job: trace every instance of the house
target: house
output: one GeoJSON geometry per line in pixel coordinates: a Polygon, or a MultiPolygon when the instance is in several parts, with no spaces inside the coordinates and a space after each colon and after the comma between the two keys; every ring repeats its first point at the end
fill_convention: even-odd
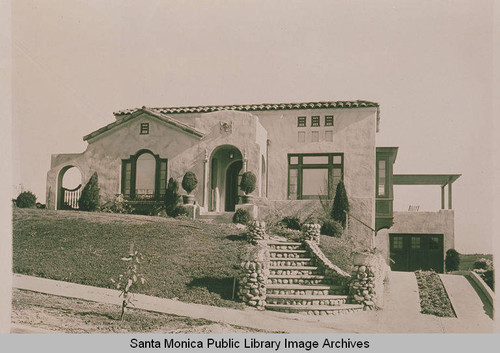
{"type": "Polygon", "coordinates": [[[320,208],[319,196],[331,196],[339,179],[344,181],[351,206],[349,228],[361,244],[380,247],[387,258],[397,258],[393,268],[403,270],[432,267],[442,272],[445,251],[454,246],[453,215],[451,208],[451,185],[460,175],[393,175],[398,147],[376,147],[376,134],[379,128],[380,112],[378,103],[357,100],[306,103],[154,108],[145,107],[114,112],[115,121],[85,136],[88,146],[82,154],[53,154],[47,178],[47,208],[58,209],[69,206],[75,208],[81,187],[74,190],[66,190],[61,186],[64,173],[71,167],[78,168],[82,176],[82,184],[86,183],[93,173],[97,171],[102,200],[111,200],[120,195],[129,200],[161,200],[170,177],[180,180],[187,171],[193,171],[199,181],[194,197],[202,215],[223,212],[234,212],[239,206],[238,178],[244,171],[251,171],[258,177],[254,203],[261,215],[276,208],[288,214],[313,213],[320,208]],[[393,213],[393,186],[405,184],[442,185],[443,210],[431,214],[420,212],[393,213]],[[448,186],[449,209],[444,211],[444,194],[448,186]]]}

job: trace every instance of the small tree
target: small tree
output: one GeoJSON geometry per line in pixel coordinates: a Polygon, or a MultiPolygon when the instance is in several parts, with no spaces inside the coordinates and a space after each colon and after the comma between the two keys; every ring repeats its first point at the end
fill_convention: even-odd
{"type": "Polygon", "coordinates": [[[180,200],[181,196],[179,195],[178,190],[179,188],[178,183],[175,179],[171,178],[170,178],[168,182],[167,188],[165,192],[165,207],[167,214],[171,217],[173,217],[173,213],[180,200]]]}
{"type": "Polygon", "coordinates": [[[98,185],[98,176],[96,172],[94,172],[89,181],[85,186],[82,191],[81,196],[78,202],[79,204],[79,209],[85,211],[96,211],[99,206],[100,197],[99,193],[100,189],[98,185]]]}
{"type": "Polygon", "coordinates": [[[120,296],[123,296],[120,320],[123,320],[125,311],[128,306],[133,305],[133,295],[130,290],[136,289],[139,285],[145,284],[145,280],[140,271],[141,260],[143,259],[143,255],[134,249],[134,245],[131,244],[128,256],[121,258],[121,260],[128,263],[127,269],[121,274],[119,276],[117,280],[111,279],[111,282],[117,286],[115,287],[121,291],[120,296]]]}
{"type": "Polygon", "coordinates": [[[185,173],[185,174],[182,181],[182,186],[184,190],[188,193],[188,195],[197,187],[198,181],[196,176],[193,172],[189,171],[185,173]]]}
{"type": "Polygon", "coordinates": [[[36,195],[33,193],[29,191],[24,191],[20,193],[15,201],[17,207],[22,208],[34,208],[36,205],[36,195]]]}
{"type": "Polygon", "coordinates": [[[247,195],[251,193],[255,190],[256,184],[256,178],[255,174],[249,171],[248,171],[244,173],[243,173],[240,185],[240,189],[247,195]]]}
{"type": "Polygon", "coordinates": [[[460,260],[459,253],[454,249],[449,249],[446,253],[445,264],[446,270],[447,272],[454,271],[458,270],[459,268],[460,260]]]}
{"type": "Polygon", "coordinates": [[[331,218],[336,221],[340,223],[345,230],[346,224],[346,212],[349,212],[349,208],[350,209],[348,200],[347,195],[344,184],[342,180],[340,180],[337,185],[336,191],[332,207],[331,214],[331,218]]]}

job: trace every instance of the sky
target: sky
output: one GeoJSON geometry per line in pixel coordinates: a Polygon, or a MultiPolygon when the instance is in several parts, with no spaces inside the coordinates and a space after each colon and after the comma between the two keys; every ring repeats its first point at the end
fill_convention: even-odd
{"type": "MultiPolygon", "coordinates": [[[[13,197],[21,185],[36,194],[40,202],[45,202],[45,185],[51,154],[84,152],[86,145],[83,136],[113,121],[113,111],[135,107],[300,102],[328,100],[368,100],[380,103],[381,121],[376,146],[398,146],[399,150],[394,169],[395,173],[455,173],[463,175],[453,185],[456,250],[465,253],[492,253],[492,142],[493,3],[489,1],[416,1],[412,0],[356,1],[78,1],[35,1],[21,0],[12,2],[12,55],[13,197]]],[[[421,210],[437,210],[440,206],[440,187],[395,187],[395,210],[407,210],[409,205],[419,205],[421,210]]]]}

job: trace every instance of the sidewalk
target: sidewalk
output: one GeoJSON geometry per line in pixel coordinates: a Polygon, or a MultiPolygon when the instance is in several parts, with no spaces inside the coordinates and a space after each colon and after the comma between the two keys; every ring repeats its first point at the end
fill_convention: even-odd
{"type": "MultiPolygon", "coordinates": [[[[200,318],[212,321],[276,332],[299,333],[401,333],[405,332],[420,333],[432,332],[443,333],[469,332],[470,328],[474,326],[474,332],[492,332],[493,322],[490,318],[476,322],[474,318],[452,318],[444,319],[429,315],[420,314],[418,295],[414,273],[392,272],[390,287],[386,297],[384,310],[343,314],[335,316],[311,316],[281,313],[269,311],[259,311],[249,308],[245,310],[240,310],[196,304],[138,294],[134,295],[135,299],[135,308],[164,313],[195,318],[200,318]]],[[[15,274],[12,282],[15,288],[34,291],[54,295],[112,304],[121,305],[121,299],[117,290],[102,288],[15,274]]]]}

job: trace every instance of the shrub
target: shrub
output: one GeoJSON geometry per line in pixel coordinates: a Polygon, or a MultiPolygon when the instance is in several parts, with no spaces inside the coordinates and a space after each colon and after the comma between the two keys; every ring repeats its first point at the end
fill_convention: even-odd
{"type": "Polygon", "coordinates": [[[492,269],[492,261],[484,258],[481,258],[474,262],[473,267],[473,269],[478,269],[487,270],[492,269]]]}
{"type": "Polygon", "coordinates": [[[192,172],[189,171],[185,173],[185,174],[182,181],[182,186],[185,191],[189,194],[197,187],[198,181],[196,175],[192,172]]]}
{"type": "Polygon", "coordinates": [[[246,225],[252,221],[253,220],[250,214],[247,210],[243,209],[238,209],[234,214],[232,219],[233,223],[237,223],[241,224],[246,225]]]}
{"type": "Polygon", "coordinates": [[[453,271],[457,271],[459,268],[460,260],[459,253],[454,249],[449,249],[446,253],[445,263],[446,271],[448,272],[453,271]]]}
{"type": "Polygon", "coordinates": [[[337,185],[337,186],[332,208],[331,213],[331,218],[341,224],[344,229],[346,226],[346,214],[349,210],[349,204],[344,184],[341,179],[337,185]]]}
{"type": "Polygon", "coordinates": [[[336,237],[341,237],[343,233],[343,229],[342,225],[338,222],[334,220],[329,219],[325,219],[321,227],[321,234],[336,237]]]}
{"type": "Polygon", "coordinates": [[[81,196],[78,202],[79,204],[79,209],[85,211],[95,211],[98,209],[100,196],[99,195],[98,176],[96,172],[94,172],[89,181],[85,186],[82,191],[81,196]]]}
{"type": "Polygon", "coordinates": [[[302,224],[299,218],[295,216],[286,216],[281,220],[281,224],[285,227],[289,229],[296,230],[301,230],[302,228],[302,224]]]}
{"type": "Polygon", "coordinates": [[[477,273],[492,290],[494,290],[494,270],[493,261],[485,258],[482,258],[474,262],[473,267],[473,271],[477,273]]]}
{"type": "Polygon", "coordinates": [[[125,202],[115,200],[106,203],[100,207],[100,211],[102,212],[109,213],[130,214],[134,212],[134,208],[129,204],[125,202]]]}
{"type": "Polygon", "coordinates": [[[181,196],[179,195],[178,190],[179,188],[178,183],[175,179],[171,178],[170,178],[168,182],[167,188],[165,192],[165,196],[164,199],[165,203],[165,207],[167,214],[171,217],[175,217],[173,214],[174,210],[178,204],[180,200],[181,196]]]}
{"type": "Polygon", "coordinates": [[[247,195],[254,191],[256,186],[256,178],[255,174],[249,171],[243,173],[240,185],[240,189],[247,195]]]}
{"type": "Polygon", "coordinates": [[[170,216],[173,217],[177,217],[181,216],[186,215],[188,214],[186,209],[185,207],[181,205],[176,205],[170,212],[170,214],[166,213],[170,216]]]}
{"type": "Polygon", "coordinates": [[[36,205],[36,195],[33,193],[29,191],[25,191],[20,193],[15,201],[17,207],[22,208],[34,208],[36,205]]]}
{"type": "Polygon", "coordinates": [[[290,229],[290,228],[279,227],[273,229],[272,233],[276,235],[281,236],[291,241],[298,242],[302,241],[302,234],[301,230],[290,229]]]}

